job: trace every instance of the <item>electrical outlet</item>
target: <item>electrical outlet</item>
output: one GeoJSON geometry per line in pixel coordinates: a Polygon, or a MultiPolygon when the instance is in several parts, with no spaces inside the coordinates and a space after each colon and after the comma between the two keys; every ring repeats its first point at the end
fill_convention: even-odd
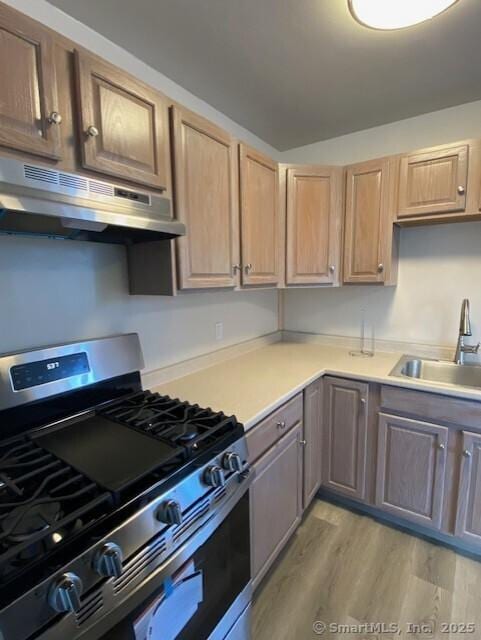
{"type": "Polygon", "coordinates": [[[223,339],[223,323],[221,322],[217,322],[215,325],[215,334],[216,340],[220,341],[221,340],[223,339]]]}

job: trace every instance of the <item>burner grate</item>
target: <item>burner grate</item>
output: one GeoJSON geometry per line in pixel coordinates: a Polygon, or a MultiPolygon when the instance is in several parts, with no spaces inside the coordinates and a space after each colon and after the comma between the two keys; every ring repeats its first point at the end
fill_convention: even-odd
{"type": "Polygon", "coordinates": [[[236,417],[229,417],[221,412],[215,412],[210,409],[203,409],[195,405],[155,393],[144,391],[136,394],[102,412],[104,416],[140,431],[172,445],[184,447],[185,456],[189,457],[214,443],[216,439],[237,425],[236,417]]]}
{"type": "Polygon", "coordinates": [[[18,570],[55,547],[72,533],[98,516],[98,506],[104,514],[111,503],[110,495],[100,491],[96,484],[53,455],[47,452],[26,437],[12,443],[0,445],[0,573],[2,577],[18,570]]]}

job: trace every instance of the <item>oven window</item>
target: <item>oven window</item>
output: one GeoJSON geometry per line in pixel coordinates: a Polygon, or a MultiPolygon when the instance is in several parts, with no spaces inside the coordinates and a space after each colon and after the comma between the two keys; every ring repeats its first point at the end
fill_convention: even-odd
{"type": "Polygon", "coordinates": [[[247,585],[250,577],[249,491],[241,499],[227,517],[204,544],[168,579],[154,585],[149,596],[123,620],[103,636],[101,640],[204,640],[209,636],[237,597],[247,585]]]}

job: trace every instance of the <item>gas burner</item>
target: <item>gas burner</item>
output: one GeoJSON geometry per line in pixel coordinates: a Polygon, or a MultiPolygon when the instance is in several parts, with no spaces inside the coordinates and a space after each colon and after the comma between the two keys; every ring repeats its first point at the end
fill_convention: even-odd
{"type": "Polygon", "coordinates": [[[27,504],[16,507],[5,517],[1,524],[2,531],[7,536],[8,540],[15,542],[22,542],[38,532],[46,530],[53,526],[61,518],[61,506],[60,502],[40,502],[31,504],[27,504]]]}
{"type": "Polygon", "coordinates": [[[199,433],[198,429],[195,427],[187,425],[180,425],[173,428],[169,434],[169,438],[176,443],[190,443],[194,439],[198,437],[199,433]]]}
{"type": "Polygon", "coordinates": [[[31,561],[42,559],[48,551],[56,547],[78,529],[79,523],[85,525],[111,510],[112,499],[110,495],[103,492],[90,480],[25,436],[0,446],[0,576],[14,575],[31,561]]]}
{"type": "Polygon", "coordinates": [[[235,427],[237,423],[236,418],[227,416],[221,412],[215,412],[210,409],[203,409],[196,405],[147,391],[142,391],[102,411],[102,415],[110,419],[150,435],[157,439],[172,445],[185,447],[185,457],[191,457],[199,454],[217,439],[235,427]]]}

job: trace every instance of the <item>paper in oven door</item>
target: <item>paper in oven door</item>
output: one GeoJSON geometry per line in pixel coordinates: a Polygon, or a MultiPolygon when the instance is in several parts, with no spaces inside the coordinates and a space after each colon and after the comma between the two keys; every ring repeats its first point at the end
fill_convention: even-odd
{"type": "Polygon", "coordinates": [[[164,591],[134,623],[135,640],[175,640],[197,611],[199,605],[203,600],[203,575],[201,571],[196,571],[193,562],[189,562],[171,579],[164,584],[164,591]]]}

